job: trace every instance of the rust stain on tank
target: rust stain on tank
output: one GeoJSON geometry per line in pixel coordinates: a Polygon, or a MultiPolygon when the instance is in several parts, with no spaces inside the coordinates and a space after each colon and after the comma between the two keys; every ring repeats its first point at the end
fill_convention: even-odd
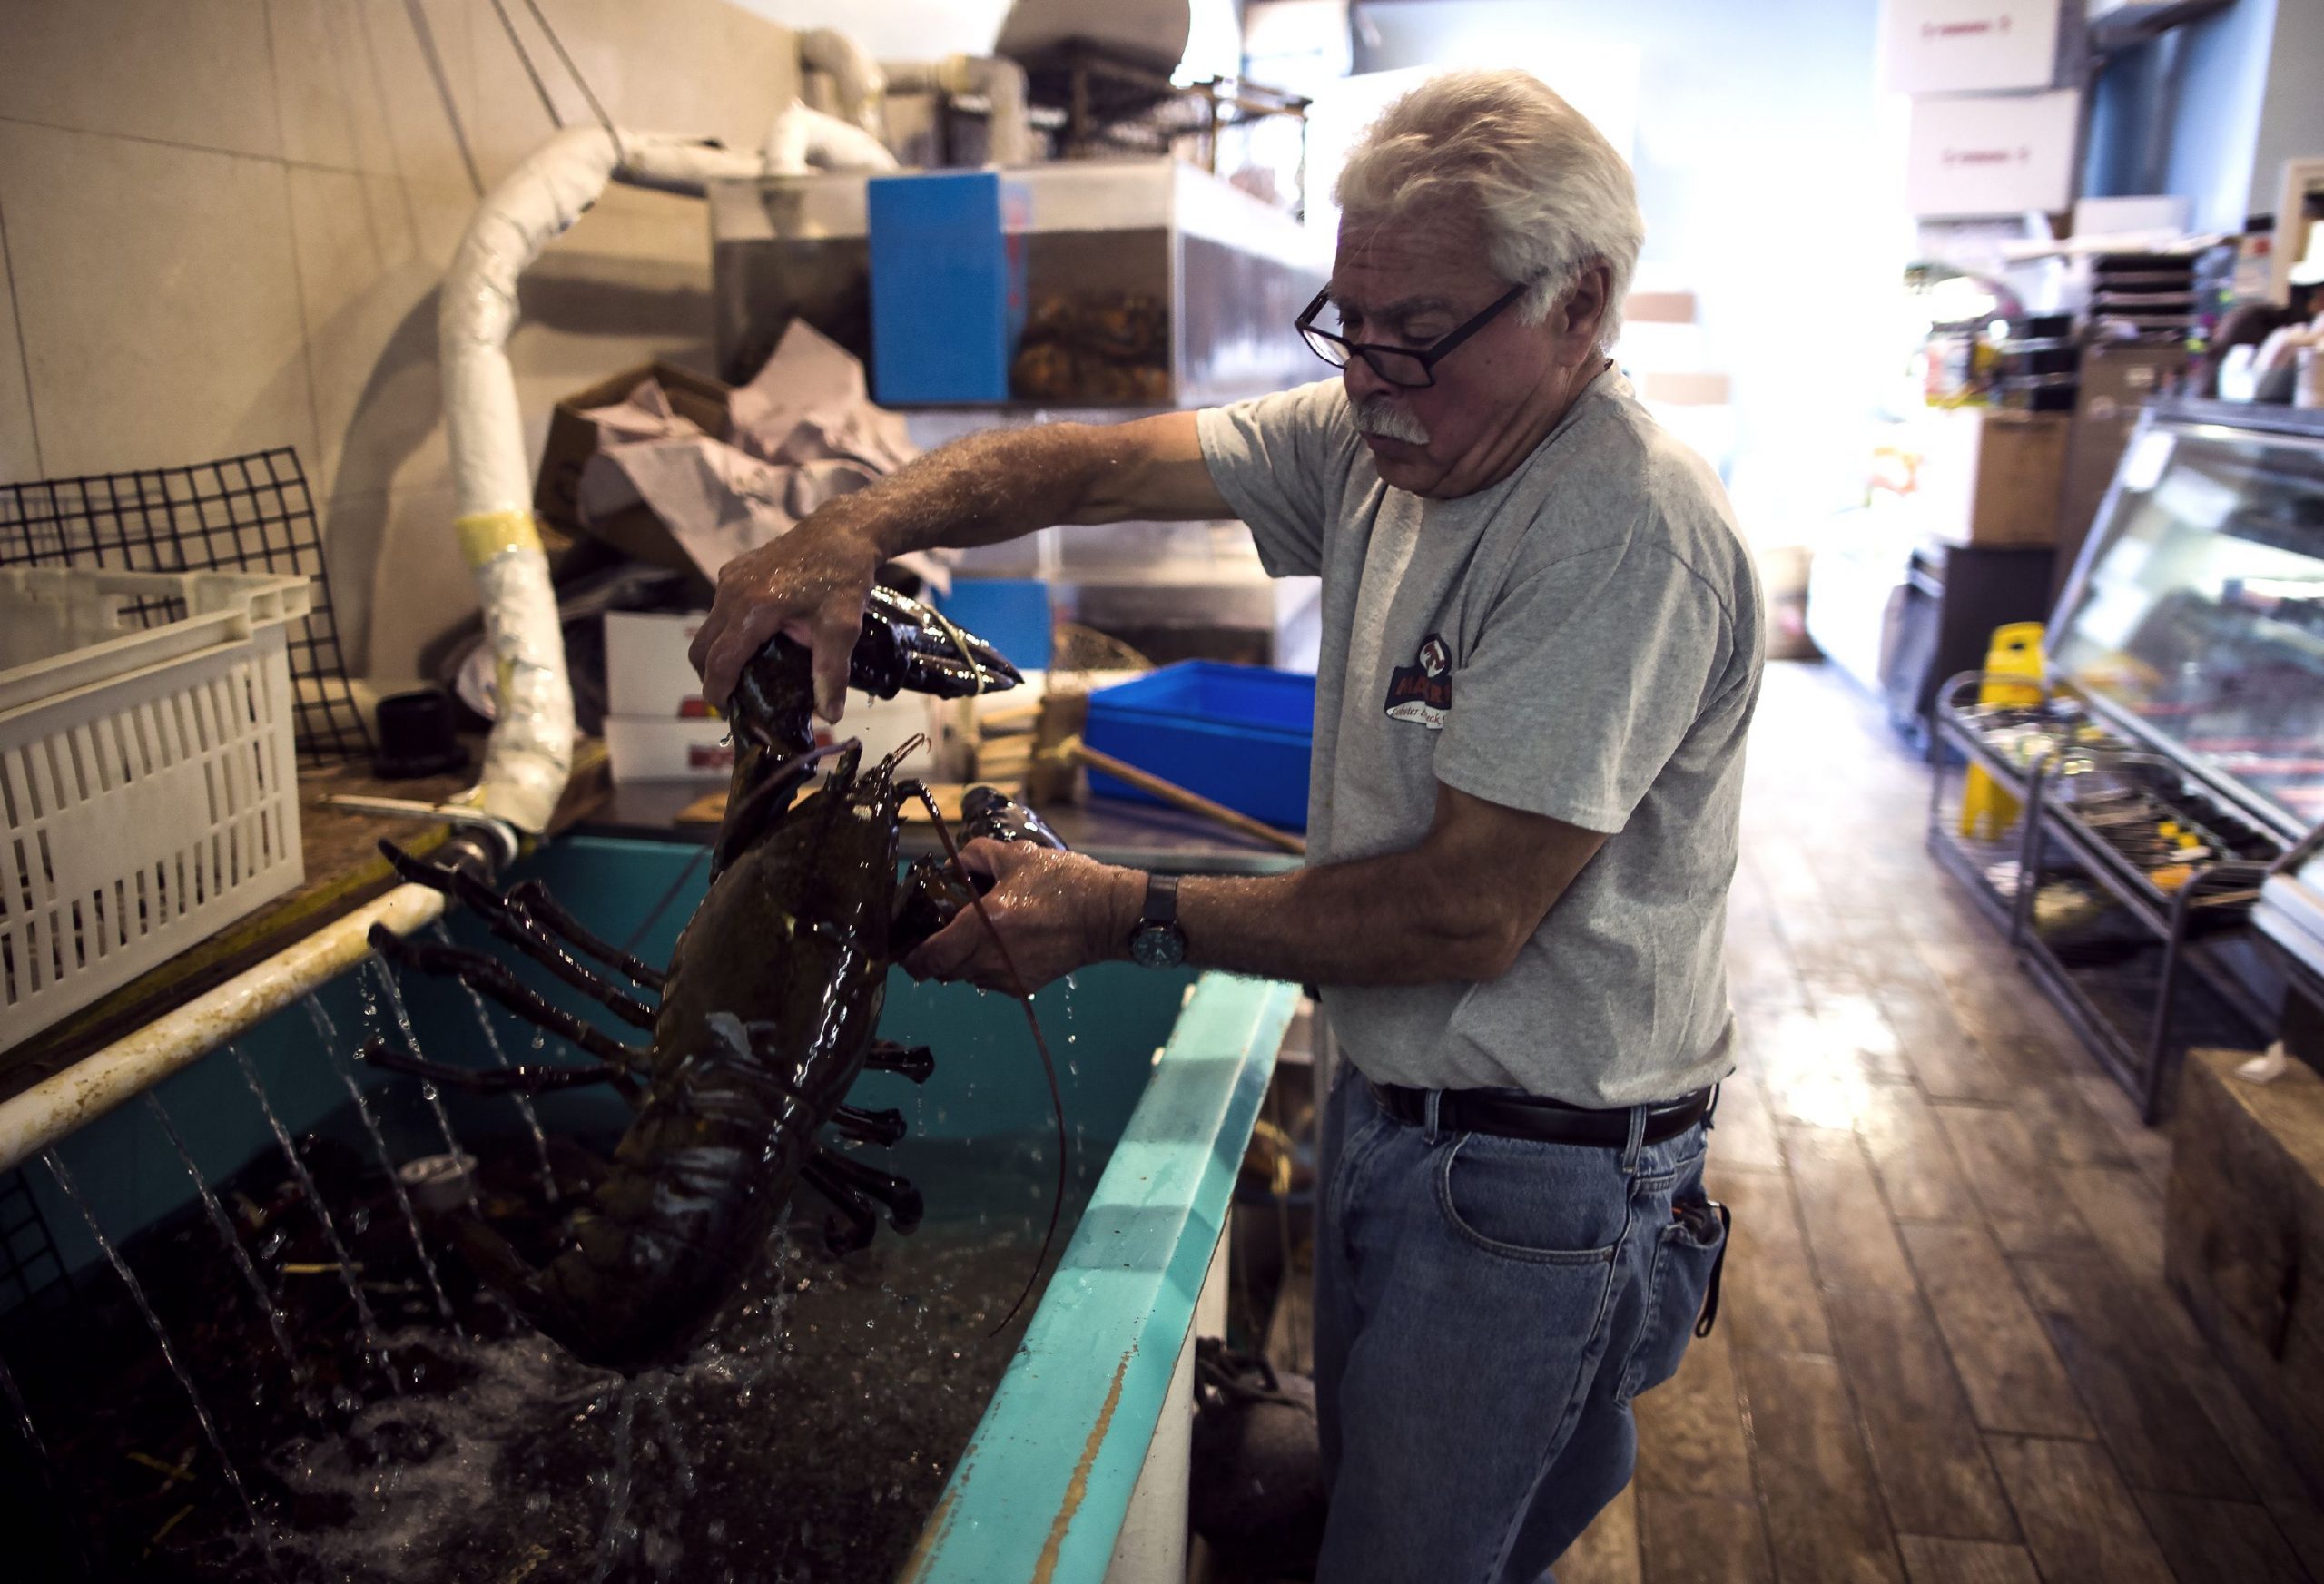
{"type": "Polygon", "coordinates": [[[963,1463],[945,1490],[938,1504],[924,1525],[913,1550],[899,1577],[899,1584],[910,1584],[925,1577],[927,1568],[938,1545],[949,1529],[953,1508],[960,1490],[964,1488],[973,1471],[971,1461],[963,1463]]]}
{"type": "Polygon", "coordinates": [[[1118,1405],[1127,1368],[1136,1350],[1132,1348],[1118,1363],[1106,1396],[1074,1470],[1031,1576],[1031,1584],[1051,1584],[1065,1536],[1087,1494],[1088,1480],[1103,1441],[1118,1405]]]}

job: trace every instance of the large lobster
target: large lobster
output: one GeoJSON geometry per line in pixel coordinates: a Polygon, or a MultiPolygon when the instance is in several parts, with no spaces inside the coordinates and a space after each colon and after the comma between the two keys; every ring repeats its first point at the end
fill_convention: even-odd
{"type": "MultiPolygon", "coordinates": [[[[592,935],[533,881],[499,894],[465,870],[422,861],[381,843],[400,874],[466,902],[495,934],[652,1037],[648,1048],[626,1044],[541,998],[491,957],[374,930],[371,944],[391,961],[455,977],[598,1058],[594,1065],[530,1065],[485,1071],[439,1064],[375,1039],[361,1053],[373,1063],[444,1085],[489,1093],[532,1092],[602,1081],[618,1087],[635,1111],[606,1173],[565,1221],[562,1252],[537,1268],[469,1207],[443,1211],[439,1225],[484,1280],[577,1360],[629,1373],[681,1361],[757,1260],[797,1182],[804,1180],[838,1207],[825,1235],[835,1254],[869,1243],[881,1208],[900,1234],[917,1226],[922,1205],[912,1185],[819,1140],[826,1125],[845,1139],[890,1144],[906,1131],[901,1114],[846,1105],[850,1087],[866,1068],[925,1080],[932,1056],[875,1038],[888,967],[975,900],[967,881],[924,857],[898,880],[900,806],[921,789],[896,778],[894,759],[865,768],[857,743],[813,748],[808,652],[778,636],[747,667],[728,708],[737,753],[726,811],[711,854],[711,881],[664,974],[592,935]],[[579,961],[567,946],[625,976],[633,990],[579,961]],[[828,761],[824,785],[793,804],[818,763],[828,761]],[[658,1009],[635,991],[659,992],[658,1009]]],[[[1021,679],[996,651],[904,595],[877,589],[852,660],[852,684],[890,697],[901,688],[950,697],[1013,686],[1021,679]]],[[[1062,845],[1039,820],[990,788],[974,788],[963,802],[967,833],[1062,845]]]]}

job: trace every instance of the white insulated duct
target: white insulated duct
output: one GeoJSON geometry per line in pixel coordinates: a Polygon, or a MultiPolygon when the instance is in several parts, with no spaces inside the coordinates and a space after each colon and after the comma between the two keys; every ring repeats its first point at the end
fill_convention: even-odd
{"type": "Polygon", "coordinates": [[[459,545],[475,577],[496,673],[497,707],[481,782],[465,800],[530,834],[544,831],[570,772],[575,729],[573,702],[547,564],[530,508],[531,490],[514,378],[505,346],[517,317],[517,280],[548,241],[567,229],[599,196],[622,154],[615,137],[600,127],[561,132],[487,193],[464,235],[441,291],[438,322],[439,353],[459,545]]]}
{"type": "MultiPolygon", "coordinates": [[[[545,831],[570,772],[575,731],[572,698],[548,569],[530,509],[532,484],[507,341],[517,320],[517,282],[546,245],[578,220],[613,181],[699,196],[711,178],[762,174],[763,160],[668,134],[578,127],[557,133],[490,192],[470,223],[445,280],[439,310],[439,348],[458,540],[475,576],[495,668],[497,707],[481,782],[465,801],[530,834],[545,831]]],[[[894,165],[883,147],[856,129],[794,105],[778,122],[804,163],[894,165]]]]}

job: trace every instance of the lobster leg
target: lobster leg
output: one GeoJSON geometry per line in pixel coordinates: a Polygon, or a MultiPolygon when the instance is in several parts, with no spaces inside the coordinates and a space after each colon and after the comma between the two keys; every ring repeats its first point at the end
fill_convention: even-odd
{"type": "Polygon", "coordinates": [[[923,1207],[921,1193],[904,1178],[878,1169],[826,1146],[818,1146],[808,1169],[811,1173],[820,1167],[822,1174],[853,1194],[877,1201],[887,1209],[891,1225],[900,1234],[910,1234],[922,1220],[923,1207]]]}
{"type": "Polygon", "coordinates": [[[826,1157],[821,1152],[802,1169],[801,1177],[824,1195],[841,1214],[825,1221],[825,1246],[834,1257],[855,1252],[870,1245],[876,1233],[876,1214],[870,1201],[829,1171],[824,1163],[826,1157]]]}
{"type": "Polygon", "coordinates": [[[537,879],[525,881],[511,888],[507,895],[510,904],[527,912],[551,930],[597,960],[615,969],[634,982],[658,993],[665,988],[665,976],[629,952],[610,945],[582,925],[578,920],[556,900],[545,884],[537,879]]]}
{"type": "Polygon", "coordinates": [[[474,951],[405,940],[381,924],[374,924],[367,939],[374,949],[390,960],[422,971],[450,976],[533,1023],[558,1034],[587,1052],[625,1069],[641,1070],[650,1063],[650,1052],[623,1044],[561,1008],[554,1006],[521,982],[502,964],[474,951]]]}
{"type": "Polygon", "coordinates": [[[432,888],[469,906],[493,931],[572,987],[601,1003],[635,1027],[650,1029],[655,1020],[651,1008],[565,952],[524,907],[513,903],[467,872],[421,861],[382,839],[379,848],[403,880],[432,888]]]}
{"type": "Polygon", "coordinates": [[[832,1127],[844,1137],[855,1141],[883,1146],[893,1146],[908,1134],[908,1125],[899,1109],[873,1111],[843,1104],[835,1109],[829,1120],[832,1127]]]}
{"type": "Polygon", "coordinates": [[[871,1046],[864,1063],[864,1070],[896,1073],[915,1084],[924,1083],[933,1071],[934,1062],[932,1052],[925,1046],[908,1048],[891,1041],[875,1040],[871,1046]]]}
{"type": "Polygon", "coordinates": [[[358,1052],[359,1058],[378,1067],[447,1087],[486,1095],[517,1094],[530,1095],[603,1082],[635,1087],[635,1081],[625,1068],[608,1061],[585,1066],[527,1065],[487,1070],[461,1067],[426,1059],[382,1039],[373,1038],[358,1052]]]}
{"type": "Polygon", "coordinates": [[[429,1226],[453,1245],[487,1285],[508,1302],[524,1320],[540,1329],[550,1307],[539,1271],[527,1262],[508,1242],[471,1210],[464,1207],[429,1214],[429,1226]]]}

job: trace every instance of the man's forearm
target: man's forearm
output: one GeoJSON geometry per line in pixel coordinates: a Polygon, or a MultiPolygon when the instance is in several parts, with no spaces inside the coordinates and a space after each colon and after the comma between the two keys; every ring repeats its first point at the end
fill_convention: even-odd
{"type": "Polygon", "coordinates": [[[887,556],[941,547],[961,548],[1000,543],[1051,525],[1078,520],[1110,462],[1109,430],[1098,426],[1050,424],[975,433],[926,454],[883,479],[832,502],[820,513],[863,525],[887,556]]]}
{"type": "MultiPolygon", "coordinates": [[[[1379,985],[1487,979],[1499,977],[1539,920],[1512,920],[1462,896],[1419,851],[1405,851],[1257,877],[1191,877],[1180,885],[1178,912],[1191,963],[1246,974],[1309,984],[1379,985]]],[[[1128,913],[1118,934],[1125,940],[1142,900],[1142,881],[1125,894],[1128,913]]]]}

